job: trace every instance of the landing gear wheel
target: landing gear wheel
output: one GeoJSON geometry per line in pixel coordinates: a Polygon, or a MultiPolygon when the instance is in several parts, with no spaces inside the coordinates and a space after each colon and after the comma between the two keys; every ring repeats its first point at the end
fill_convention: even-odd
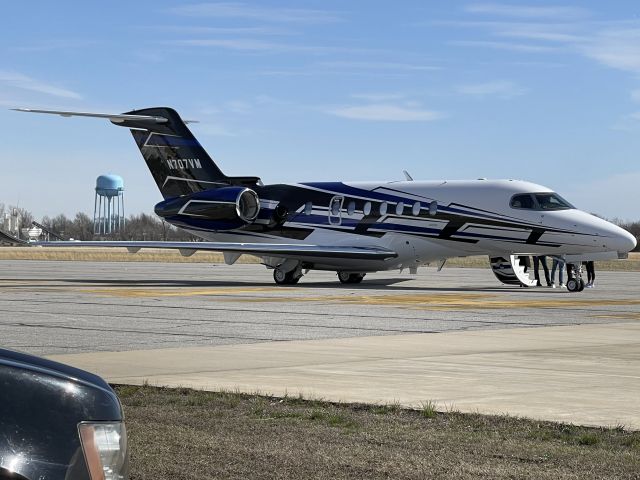
{"type": "Polygon", "coordinates": [[[338,277],[341,283],[346,284],[354,284],[361,283],[366,274],[360,273],[337,272],[338,277]]]}
{"type": "Polygon", "coordinates": [[[567,281],[566,287],[568,291],[573,293],[581,291],[580,288],[580,281],[576,279],[572,278],[567,281]]]}
{"type": "Polygon", "coordinates": [[[584,290],[585,286],[585,282],[581,279],[579,279],[579,283],[578,292],[582,292],[584,290]]]}
{"type": "Polygon", "coordinates": [[[279,268],[274,269],[273,277],[276,284],[281,285],[293,285],[298,283],[302,275],[296,274],[295,270],[289,272],[285,272],[279,268]]]}

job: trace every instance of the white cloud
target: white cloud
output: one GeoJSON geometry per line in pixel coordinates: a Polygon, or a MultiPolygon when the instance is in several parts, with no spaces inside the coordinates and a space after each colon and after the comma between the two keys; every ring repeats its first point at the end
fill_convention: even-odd
{"type": "Polygon", "coordinates": [[[577,18],[581,18],[589,15],[589,11],[582,8],[570,6],[542,6],[505,4],[495,3],[478,3],[465,6],[465,11],[469,13],[480,14],[485,14],[501,16],[524,18],[566,18],[570,19],[577,18]]]}
{"type": "Polygon", "coordinates": [[[269,53],[303,53],[315,55],[321,55],[335,53],[352,53],[356,54],[361,53],[368,54],[381,52],[380,50],[342,47],[332,47],[313,45],[287,44],[287,43],[272,42],[251,38],[242,38],[228,39],[218,38],[216,39],[186,39],[160,42],[164,45],[205,48],[219,48],[239,51],[269,53]]]}
{"type": "Polygon", "coordinates": [[[238,18],[271,22],[294,23],[324,23],[340,21],[340,17],[336,13],[320,10],[296,8],[263,8],[242,3],[228,2],[218,2],[214,3],[204,3],[180,6],[169,9],[169,13],[185,16],[197,17],[228,18],[238,18]]]}
{"type": "Polygon", "coordinates": [[[289,35],[293,32],[282,28],[270,27],[217,27],[178,25],[157,25],[153,26],[148,26],[138,27],[139,29],[193,35],[280,35],[289,35]]]}
{"type": "Polygon", "coordinates": [[[82,97],[79,93],[47,83],[35,79],[20,73],[9,71],[4,71],[0,70],[0,84],[17,89],[40,93],[56,97],[71,99],[82,99],[82,97]]]}
{"type": "Polygon", "coordinates": [[[465,95],[481,97],[492,96],[507,99],[525,94],[528,90],[510,81],[501,80],[496,81],[474,84],[461,85],[456,88],[457,92],[465,95]]]}
{"type": "Polygon", "coordinates": [[[560,50],[556,47],[516,43],[493,41],[454,41],[449,43],[452,45],[467,47],[478,47],[526,53],[544,53],[558,51],[560,50]]]}
{"type": "Polygon", "coordinates": [[[637,135],[640,130],[640,111],[637,111],[624,115],[615,122],[610,128],[613,130],[625,132],[630,132],[637,135]]]}
{"type": "Polygon", "coordinates": [[[385,103],[376,103],[367,105],[355,105],[338,107],[324,110],[327,113],[344,118],[353,119],[375,121],[404,122],[427,121],[432,121],[442,118],[443,114],[435,111],[422,109],[414,105],[397,105],[385,103]]]}
{"type": "Polygon", "coordinates": [[[373,93],[362,93],[352,94],[351,97],[356,99],[369,101],[374,102],[382,102],[405,99],[408,95],[401,93],[373,93]]]}
{"type": "Polygon", "coordinates": [[[635,73],[640,73],[640,29],[619,29],[617,30],[609,30],[598,33],[588,42],[583,45],[579,46],[580,51],[585,55],[607,66],[618,69],[635,73]]]}
{"type": "Polygon", "coordinates": [[[492,3],[467,5],[466,12],[476,14],[488,14],[500,17],[519,17],[512,21],[507,20],[499,21],[437,21],[430,24],[453,27],[485,29],[492,38],[498,37],[505,40],[497,41],[492,39],[466,40],[451,42],[454,46],[479,47],[527,53],[559,52],[580,55],[608,67],[640,75],[640,27],[637,19],[612,20],[598,21],[583,18],[589,13],[581,8],[557,6],[528,6],[492,3]],[[537,43],[514,43],[506,41],[507,38],[530,40],[537,43]]]}
{"type": "Polygon", "coordinates": [[[72,49],[80,49],[93,48],[101,43],[99,41],[83,38],[85,39],[49,39],[45,42],[40,43],[26,44],[18,46],[9,46],[8,49],[15,52],[32,53],[39,53],[48,52],[56,50],[63,50],[68,51],[72,49]]]}
{"type": "Polygon", "coordinates": [[[253,39],[193,39],[189,40],[178,40],[167,43],[180,46],[207,47],[214,47],[244,51],[279,51],[286,50],[288,46],[276,43],[253,39]]]}
{"type": "Polygon", "coordinates": [[[418,72],[419,71],[432,71],[441,70],[441,67],[429,65],[404,63],[398,62],[362,61],[333,61],[331,62],[321,62],[317,63],[317,66],[326,68],[343,69],[374,70],[408,71],[418,72]]]}
{"type": "Polygon", "coordinates": [[[568,33],[553,31],[547,28],[541,28],[537,26],[527,26],[529,27],[508,28],[503,30],[499,30],[494,33],[498,36],[516,38],[520,38],[532,40],[538,40],[552,42],[562,42],[560,43],[583,41],[584,37],[568,33]]]}

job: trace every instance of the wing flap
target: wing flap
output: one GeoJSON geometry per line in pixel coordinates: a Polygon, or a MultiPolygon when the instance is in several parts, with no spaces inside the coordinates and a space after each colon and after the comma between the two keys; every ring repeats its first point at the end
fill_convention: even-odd
{"type": "Polygon", "coordinates": [[[49,247],[115,247],[126,248],[132,253],[144,248],[177,249],[182,252],[209,251],[228,252],[232,253],[275,256],[291,258],[320,258],[324,257],[350,259],[384,260],[397,257],[397,253],[392,250],[379,247],[331,246],[296,244],[242,243],[220,242],[174,242],[152,241],[53,241],[49,242],[35,242],[30,245],[49,247]]]}

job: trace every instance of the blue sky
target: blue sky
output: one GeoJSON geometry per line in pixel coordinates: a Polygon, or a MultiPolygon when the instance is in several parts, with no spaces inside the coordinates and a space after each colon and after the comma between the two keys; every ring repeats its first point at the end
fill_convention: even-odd
{"type": "Polygon", "coordinates": [[[114,113],[150,106],[172,105],[185,118],[200,120],[191,129],[228,175],[260,175],[266,183],[331,180],[399,180],[405,168],[417,179],[510,178],[525,179],[552,187],[580,208],[610,217],[640,219],[640,3],[636,1],[588,2],[360,1],[238,2],[118,1],[103,3],[62,0],[58,2],[5,2],[0,33],[0,122],[1,202],[22,205],[39,216],[93,210],[93,190],[96,175],[113,172],[125,177],[127,213],[150,212],[161,197],[129,133],[102,120],[52,117],[8,111],[13,107],[50,108],[114,113]]]}

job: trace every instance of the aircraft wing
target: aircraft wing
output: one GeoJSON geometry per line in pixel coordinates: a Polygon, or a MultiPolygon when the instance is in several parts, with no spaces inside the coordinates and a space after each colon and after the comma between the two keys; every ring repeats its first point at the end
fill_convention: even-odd
{"type": "Polygon", "coordinates": [[[397,257],[397,253],[388,249],[377,247],[331,246],[299,244],[242,243],[220,242],[192,242],[148,241],[51,241],[49,242],[34,242],[29,245],[48,247],[123,247],[134,253],[143,248],[178,249],[183,256],[189,256],[199,250],[225,252],[241,254],[251,254],[261,256],[285,257],[294,259],[329,258],[381,260],[397,257]]]}

